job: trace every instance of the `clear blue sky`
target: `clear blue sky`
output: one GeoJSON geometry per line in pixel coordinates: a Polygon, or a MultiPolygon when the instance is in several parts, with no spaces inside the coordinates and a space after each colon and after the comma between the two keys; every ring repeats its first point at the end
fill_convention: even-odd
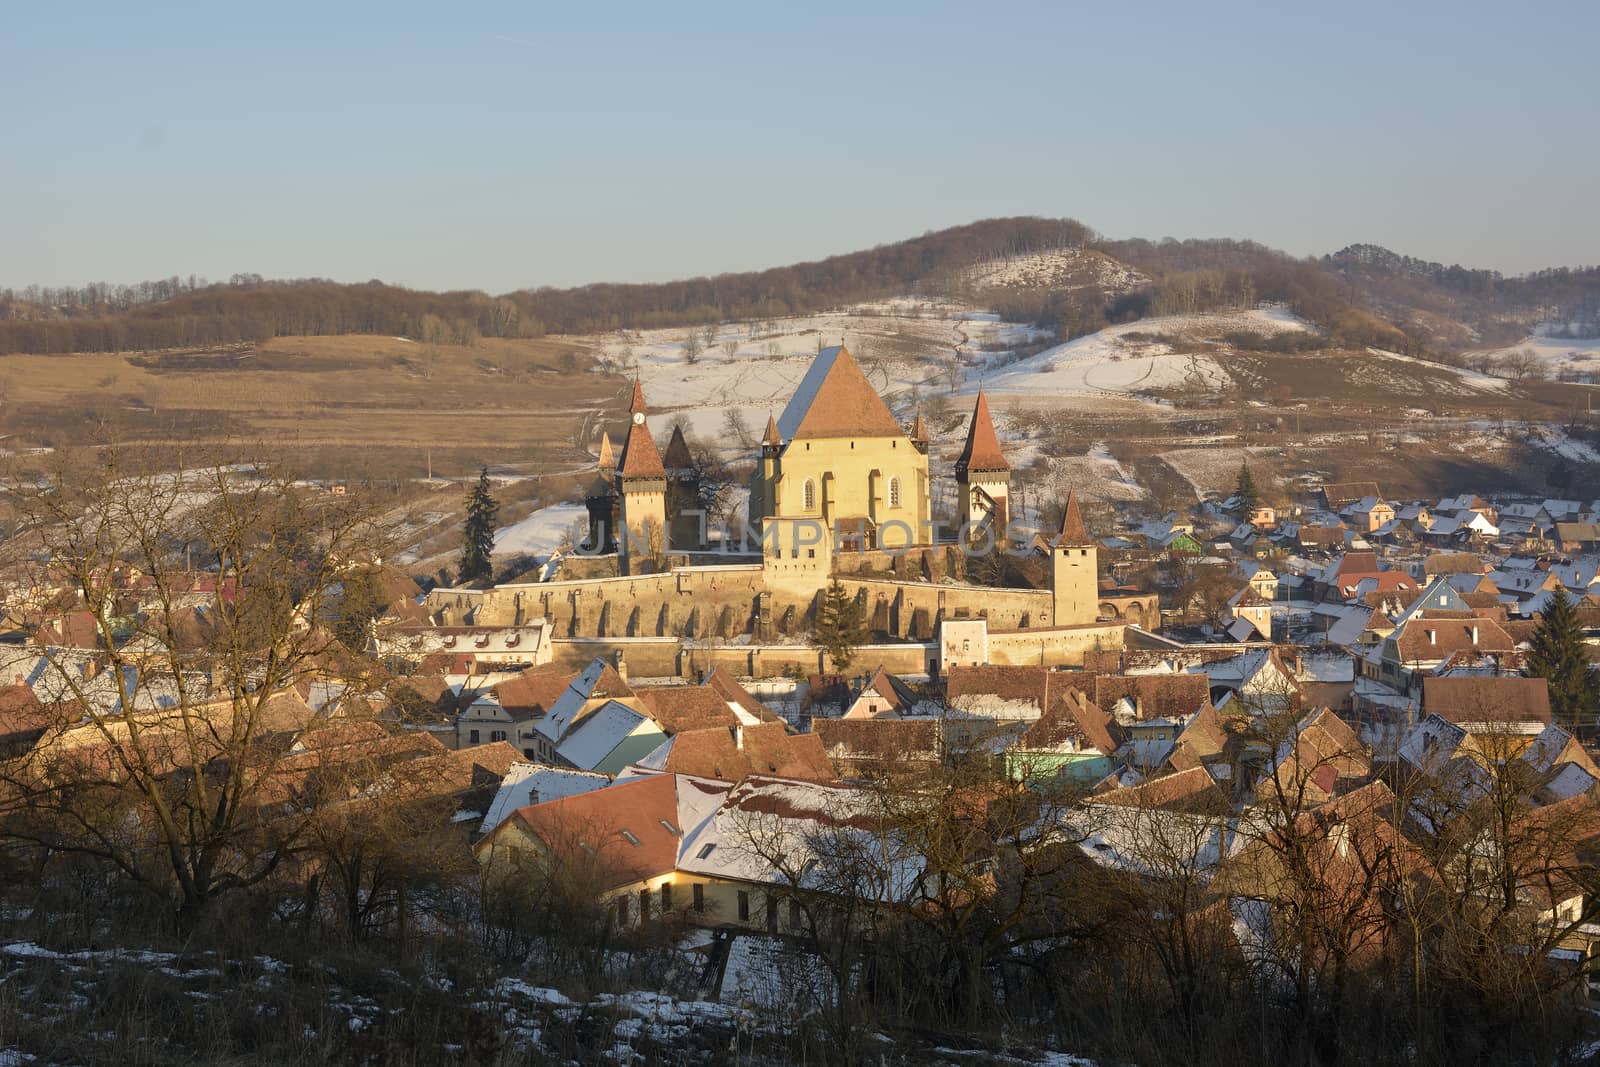
{"type": "Polygon", "coordinates": [[[252,272],[497,291],[600,280],[652,280],[775,265],[871,245],[978,218],[1021,213],[1076,217],[1110,236],[1244,236],[1302,255],[1369,240],[1415,255],[1509,271],[1600,261],[1600,139],[1595,134],[1600,3],[1244,3],[702,4],[176,4],[16,3],[0,4],[0,286],[252,272]]]}

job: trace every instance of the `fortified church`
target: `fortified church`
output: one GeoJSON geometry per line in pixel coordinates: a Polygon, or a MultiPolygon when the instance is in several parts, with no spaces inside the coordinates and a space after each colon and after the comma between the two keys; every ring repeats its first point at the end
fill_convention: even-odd
{"type": "Polygon", "coordinates": [[[604,641],[689,642],[739,641],[749,651],[740,673],[758,674],[759,645],[768,642],[798,654],[798,666],[809,666],[817,654],[788,640],[808,631],[823,589],[836,577],[863,603],[872,629],[893,642],[918,643],[917,666],[933,670],[959,662],[1080,663],[1087,649],[1121,648],[1127,624],[1154,627],[1159,622],[1154,595],[1103,595],[1097,577],[1097,547],[1082,523],[1075,495],[1070,493],[1062,526],[1054,538],[1036,537],[1022,547],[1049,555],[1048,589],[993,588],[960,581],[964,554],[948,537],[958,530],[974,552],[1006,548],[1010,472],[984,394],[978,395],[964,448],[956,462],[957,513],[938,522],[931,510],[928,428],[919,414],[909,430],[900,424],[843,345],[821,350],[781,415],[768,419],[751,481],[745,555],[705,555],[704,528],[694,512],[700,490],[687,444],[676,429],[664,456],[648,428],[646,398],[637,380],[633,387],[627,432],[619,451],[603,435],[596,475],[587,488],[588,551],[615,559],[607,577],[500,585],[490,590],[436,589],[428,603],[440,618],[489,624],[524,624],[544,616],[555,628],[555,639],[581,643],[572,658],[591,656],[604,641]]]}

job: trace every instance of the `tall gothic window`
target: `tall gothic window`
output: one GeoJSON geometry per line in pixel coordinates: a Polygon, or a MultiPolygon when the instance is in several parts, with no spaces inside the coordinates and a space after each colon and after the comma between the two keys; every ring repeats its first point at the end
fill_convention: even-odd
{"type": "Polygon", "coordinates": [[[808,479],[803,482],[802,494],[803,502],[803,509],[808,512],[816,511],[816,495],[815,484],[813,480],[808,479]]]}
{"type": "Polygon", "coordinates": [[[899,508],[901,505],[901,492],[900,479],[897,477],[890,477],[888,487],[889,506],[893,508],[899,508]]]}

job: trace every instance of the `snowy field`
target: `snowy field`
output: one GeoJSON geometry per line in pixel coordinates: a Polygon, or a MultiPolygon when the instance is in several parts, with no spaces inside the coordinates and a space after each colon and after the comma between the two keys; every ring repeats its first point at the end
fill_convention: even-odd
{"type": "Polygon", "coordinates": [[[573,542],[575,532],[583,530],[587,523],[587,510],[582,503],[562,503],[537,510],[518,522],[496,530],[494,553],[498,556],[528,555],[538,558],[546,558],[558,549],[570,546],[573,542]]]}
{"type": "Polygon", "coordinates": [[[1493,350],[1494,355],[1501,355],[1527,348],[1540,357],[1547,377],[1554,379],[1600,381],[1600,339],[1594,338],[1571,340],[1535,335],[1509,347],[1493,350]]]}
{"type": "Polygon", "coordinates": [[[1260,308],[1245,311],[1159,317],[1113,326],[1044,351],[969,380],[963,392],[975,392],[979,386],[997,395],[1105,394],[1134,395],[1192,385],[1207,392],[1228,386],[1232,380],[1211,356],[1177,352],[1168,342],[1147,339],[1155,335],[1192,341],[1215,339],[1232,332],[1277,333],[1308,330],[1307,324],[1279,308],[1260,308]]]}
{"type": "Polygon", "coordinates": [[[983,353],[1003,352],[1043,336],[1031,326],[1002,322],[992,314],[932,301],[896,300],[857,305],[833,313],[718,326],[711,330],[682,328],[610,334],[598,339],[601,356],[624,374],[639,374],[650,410],[649,426],[664,449],[673,422],[683,419],[688,434],[719,445],[729,457],[747,457],[759,439],[769,415],[779,416],[820,348],[844,342],[896,415],[909,425],[921,398],[953,392],[967,379],[967,367],[983,353]]]}

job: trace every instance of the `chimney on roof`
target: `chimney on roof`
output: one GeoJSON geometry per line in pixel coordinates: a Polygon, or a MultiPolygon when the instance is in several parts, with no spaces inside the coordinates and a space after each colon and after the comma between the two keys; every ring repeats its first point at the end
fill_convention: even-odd
{"type": "Polygon", "coordinates": [[[628,680],[628,673],[624,655],[622,649],[618,648],[613,654],[613,667],[621,679],[625,682],[628,680]]]}
{"type": "Polygon", "coordinates": [[[743,751],[745,746],[744,725],[736,722],[732,728],[736,750],[743,751]]]}
{"type": "Polygon", "coordinates": [[[1472,645],[1477,645],[1479,638],[1479,629],[1476,625],[1470,626],[1470,637],[1472,645]]]}

